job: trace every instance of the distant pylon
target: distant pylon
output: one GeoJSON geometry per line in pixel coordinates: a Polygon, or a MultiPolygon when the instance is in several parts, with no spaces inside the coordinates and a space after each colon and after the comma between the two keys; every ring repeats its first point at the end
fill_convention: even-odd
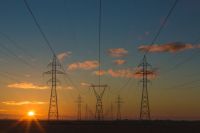
{"type": "Polygon", "coordinates": [[[88,111],[89,115],[88,119],[93,120],[95,118],[95,114],[93,112],[89,107],[90,106],[86,106],[88,107],[88,111]]]}
{"type": "Polygon", "coordinates": [[[88,105],[86,103],[85,108],[85,120],[88,120],[88,105]]]}
{"type": "Polygon", "coordinates": [[[51,67],[51,70],[48,71],[43,74],[47,74],[51,75],[51,80],[50,78],[47,82],[48,85],[50,82],[51,86],[51,90],[50,99],[49,105],[48,116],[48,120],[57,120],[59,119],[58,104],[58,100],[57,93],[56,89],[59,82],[59,80],[57,78],[57,74],[63,74],[65,73],[57,69],[61,69],[61,65],[57,59],[57,57],[55,56],[53,56],[53,59],[51,63],[47,65],[49,66],[47,67],[51,67]]]}
{"type": "Polygon", "coordinates": [[[91,85],[90,87],[92,88],[96,97],[96,104],[95,119],[98,120],[103,120],[104,118],[103,112],[103,108],[102,99],[105,91],[108,86],[106,85],[91,85]]]}
{"type": "Polygon", "coordinates": [[[121,120],[121,105],[123,102],[121,99],[120,95],[118,95],[116,103],[117,103],[117,117],[116,115],[117,119],[117,120],[121,120]]]}
{"type": "Polygon", "coordinates": [[[113,104],[111,102],[111,108],[110,115],[112,121],[113,119],[113,104]]]}
{"type": "Polygon", "coordinates": [[[142,96],[141,100],[140,113],[140,120],[149,120],[151,119],[150,114],[149,100],[148,95],[148,75],[150,71],[149,67],[151,67],[151,65],[147,63],[147,60],[145,54],[143,58],[141,65],[140,63],[139,66],[141,70],[140,69],[140,74],[142,74],[142,80],[141,78],[142,86],[142,96]]]}
{"type": "Polygon", "coordinates": [[[77,120],[81,120],[81,113],[82,101],[82,97],[79,95],[76,102],[77,102],[77,108],[78,106],[77,111],[77,120]]]}

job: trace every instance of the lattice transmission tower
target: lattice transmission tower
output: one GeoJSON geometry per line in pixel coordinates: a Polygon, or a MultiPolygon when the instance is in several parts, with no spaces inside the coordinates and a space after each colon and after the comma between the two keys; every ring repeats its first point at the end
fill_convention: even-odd
{"type": "Polygon", "coordinates": [[[79,95],[76,102],[77,104],[77,120],[81,120],[81,118],[82,116],[81,117],[82,109],[81,111],[82,105],[82,101],[83,103],[82,99],[83,98],[79,95]]]}
{"type": "Polygon", "coordinates": [[[109,87],[106,85],[91,85],[90,88],[92,88],[94,93],[96,97],[96,104],[95,119],[98,120],[103,120],[104,119],[103,110],[103,105],[102,100],[105,90],[109,87]]]}
{"type": "Polygon", "coordinates": [[[148,75],[151,74],[152,70],[151,66],[147,61],[145,54],[141,63],[140,63],[138,67],[140,68],[139,72],[140,72],[141,75],[142,73],[142,80],[141,78],[142,86],[142,95],[140,109],[140,120],[149,120],[151,119],[150,114],[150,107],[149,103],[148,90],[148,84],[149,80],[148,79],[148,75]]]}
{"type": "Polygon", "coordinates": [[[120,96],[121,95],[118,95],[116,103],[117,103],[117,115],[116,116],[117,120],[121,120],[121,105],[123,102],[120,96]]]}
{"type": "Polygon", "coordinates": [[[47,84],[50,84],[51,86],[50,103],[49,101],[48,119],[49,120],[58,120],[59,118],[58,103],[57,90],[56,90],[58,85],[59,85],[60,82],[59,81],[57,78],[58,73],[59,74],[63,74],[65,73],[58,69],[61,69],[61,65],[57,59],[57,58],[54,54],[52,62],[48,64],[48,67],[52,68],[48,71],[43,73],[46,74],[51,75],[51,77],[47,82],[47,84]]]}
{"type": "Polygon", "coordinates": [[[88,106],[89,105],[85,104],[85,120],[88,120],[89,119],[88,112],[88,106]]]}
{"type": "Polygon", "coordinates": [[[110,117],[112,121],[113,119],[113,104],[111,102],[110,111],[110,117]]]}

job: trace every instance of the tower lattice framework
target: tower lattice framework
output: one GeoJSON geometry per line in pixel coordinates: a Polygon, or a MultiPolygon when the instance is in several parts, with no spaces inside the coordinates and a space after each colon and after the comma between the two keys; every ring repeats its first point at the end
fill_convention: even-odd
{"type": "Polygon", "coordinates": [[[142,88],[142,95],[141,99],[140,112],[140,120],[149,120],[151,119],[150,112],[149,98],[148,93],[148,84],[149,80],[148,79],[148,75],[151,74],[152,70],[151,66],[147,61],[145,54],[142,61],[143,62],[139,64],[140,72],[141,75],[142,73],[142,80],[141,78],[142,88]]]}
{"type": "Polygon", "coordinates": [[[98,120],[103,120],[104,118],[103,110],[103,106],[102,99],[105,91],[108,86],[106,85],[91,85],[90,87],[92,88],[96,97],[96,104],[95,119],[98,120]]]}
{"type": "Polygon", "coordinates": [[[63,74],[65,73],[58,69],[61,69],[61,65],[57,59],[57,58],[54,54],[52,62],[48,64],[48,67],[52,68],[48,71],[43,74],[47,74],[51,76],[51,78],[47,81],[48,82],[46,83],[51,85],[51,91],[49,105],[48,116],[48,120],[58,120],[59,118],[58,104],[57,87],[59,84],[60,83],[58,79],[57,80],[57,75],[59,74],[63,74]]]}

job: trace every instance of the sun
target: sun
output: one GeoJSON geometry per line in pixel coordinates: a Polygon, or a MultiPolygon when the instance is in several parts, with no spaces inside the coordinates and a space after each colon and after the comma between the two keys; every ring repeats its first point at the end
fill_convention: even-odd
{"type": "Polygon", "coordinates": [[[32,117],[36,116],[35,115],[35,112],[33,111],[28,111],[27,114],[27,116],[32,117]]]}

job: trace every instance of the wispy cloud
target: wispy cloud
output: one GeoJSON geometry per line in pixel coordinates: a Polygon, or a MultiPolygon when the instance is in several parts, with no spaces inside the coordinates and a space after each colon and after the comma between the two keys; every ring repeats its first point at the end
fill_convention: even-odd
{"type": "Polygon", "coordinates": [[[81,86],[84,86],[89,87],[91,84],[90,83],[82,82],[81,81],[81,86]]]}
{"type": "Polygon", "coordinates": [[[23,82],[19,83],[15,83],[7,85],[7,87],[11,88],[24,89],[36,89],[41,90],[48,89],[48,86],[38,85],[32,84],[34,83],[26,82],[23,82]]]}
{"type": "Polygon", "coordinates": [[[72,90],[75,89],[71,86],[67,86],[66,89],[68,90],[72,90]]]}
{"type": "Polygon", "coordinates": [[[107,73],[111,76],[117,78],[117,77],[126,78],[134,78],[134,69],[128,68],[126,69],[119,69],[117,70],[109,69],[107,73]]]}
{"type": "Polygon", "coordinates": [[[57,57],[62,63],[65,59],[66,58],[68,57],[71,56],[72,52],[68,51],[66,52],[64,52],[57,55],[57,57]]]}
{"type": "Polygon", "coordinates": [[[68,64],[67,70],[70,71],[79,69],[88,70],[94,69],[98,67],[99,66],[99,62],[95,60],[86,60],[88,61],[80,62],[76,62],[69,65],[68,64]]]}
{"type": "Polygon", "coordinates": [[[28,78],[31,77],[31,76],[32,75],[28,74],[23,75],[28,78]]]}
{"type": "Polygon", "coordinates": [[[95,71],[92,73],[98,76],[102,76],[106,74],[106,71],[104,70],[99,70],[101,71],[97,70],[98,71],[95,71]]]}
{"type": "MultiPolygon", "coordinates": [[[[133,78],[138,79],[142,78],[143,75],[142,70],[141,68],[126,68],[122,69],[116,69],[118,70],[108,69],[106,72],[104,69],[103,74],[104,75],[109,75],[114,78],[133,78]]],[[[148,79],[152,79],[156,78],[158,74],[156,69],[152,70],[147,70],[147,77],[148,79]]]]}
{"type": "Polygon", "coordinates": [[[112,62],[116,65],[121,65],[126,64],[126,60],[118,59],[119,60],[115,60],[112,62]]]}
{"type": "MultiPolygon", "coordinates": [[[[150,69],[152,70],[147,70],[147,78],[150,79],[154,79],[158,76],[158,72],[157,69],[150,69]]],[[[134,77],[134,78],[139,79],[143,78],[143,72],[142,68],[138,68],[135,70],[134,77]]]]}
{"type": "Polygon", "coordinates": [[[57,90],[59,91],[64,90],[73,90],[75,88],[72,86],[57,86],[57,90]]]}
{"type": "Polygon", "coordinates": [[[172,42],[170,43],[169,43],[158,45],[155,44],[151,46],[149,45],[142,45],[138,47],[139,51],[146,52],[156,53],[157,52],[169,52],[173,53],[187,50],[198,48],[200,48],[200,45],[193,45],[188,43],[176,42],[172,42]]]}
{"type": "Polygon", "coordinates": [[[111,57],[118,57],[116,58],[120,57],[123,57],[128,55],[128,51],[126,49],[122,48],[112,48],[114,49],[110,49],[109,48],[108,53],[111,57]]]}
{"type": "Polygon", "coordinates": [[[27,105],[41,105],[46,104],[46,102],[36,101],[18,101],[20,102],[14,101],[5,101],[1,103],[12,106],[16,106],[27,105]]]}

